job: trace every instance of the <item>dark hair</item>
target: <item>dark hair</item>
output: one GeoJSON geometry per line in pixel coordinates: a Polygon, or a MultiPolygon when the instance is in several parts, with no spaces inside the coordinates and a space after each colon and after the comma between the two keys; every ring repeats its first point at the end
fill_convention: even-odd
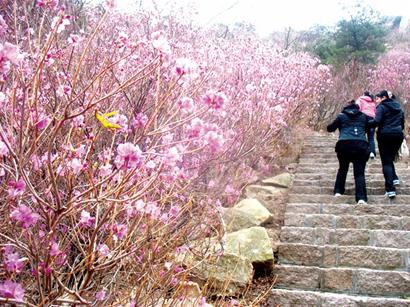
{"type": "Polygon", "coordinates": [[[348,105],[355,105],[356,103],[357,102],[353,99],[349,101],[348,100],[348,105]]]}
{"type": "Polygon", "coordinates": [[[364,91],[363,95],[366,96],[371,97],[374,95],[370,94],[370,92],[366,90],[367,91],[364,91]]]}
{"type": "Polygon", "coordinates": [[[376,97],[380,97],[381,98],[386,97],[384,98],[389,98],[389,94],[388,94],[387,90],[381,90],[380,92],[376,94],[376,97]]]}

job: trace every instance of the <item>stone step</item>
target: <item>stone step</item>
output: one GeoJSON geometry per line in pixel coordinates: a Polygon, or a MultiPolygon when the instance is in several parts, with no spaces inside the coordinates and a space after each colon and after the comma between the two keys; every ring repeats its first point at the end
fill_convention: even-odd
{"type": "Polygon", "coordinates": [[[339,215],[352,215],[356,216],[371,215],[383,215],[401,217],[410,216],[410,204],[381,205],[367,204],[366,205],[348,204],[332,204],[298,203],[290,203],[292,204],[287,204],[286,213],[291,214],[316,214],[339,215]]]}
{"type": "Polygon", "coordinates": [[[410,231],[392,230],[380,230],[358,229],[349,229],[351,228],[339,229],[323,228],[319,227],[315,228],[309,227],[294,227],[284,226],[282,228],[280,238],[282,242],[291,243],[296,243],[316,245],[327,245],[350,246],[368,246],[394,248],[403,248],[410,249],[410,231]]]}
{"type": "Polygon", "coordinates": [[[381,230],[397,230],[410,231],[410,217],[408,216],[371,215],[344,215],[322,214],[306,214],[285,212],[284,226],[303,227],[321,227],[333,229],[340,229],[347,228],[358,229],[381,230]]]}
{"type": "MultiPolygon", "coordinates": [[[[278,264],[286,264],[310,266],[315,266],[323,268],[339,267],[356,268],[365,268],[381,270],[410,271],[410,262],[410,249],[402,249],[378,247],[348,246],[317,245],[294,243],[280,243],[278,247],[278,264]]],[[[410,275],[407,275],[409,279],[409,288],[410,286],[410,275]]]]}
{"type": "MultiPolygon", "coordinates": [[[[322,167],[330,168],[334,168],[338,169],[339,165],[338,160],[336,160],[330,161],[330,160],[325,163],[321,164],[319,162],[315,161],[299,161],[298,166],[298,171],[300,167],[300,169],[309,168],[315,168],[317,169],[319,164],[322,167]]],[[[366,171],[369,169],[377,169],[381,171],[382,167],[381,163],[369,162],[371,163],[367,163],[366,167],[366,171]]],[[[402,163],[395,163],[395,167],[398,171],[399,169],[403,170],[409,170],[408,166],[406,164],[402,163]]],[[[353,166],[354,165],[350,164],[349,170],[353,170],[353,166]]]]}
{"type": "MultiPolygon", "coordinates": [[[[322,184],[318,186],[312,186],[294,185],[292,188],[292,193],[297,194],[299,193],[304,194],[324,194],[333,195],[333,191],[334,187],[329,184],[333,183],[326,184],[326,186],[322,184]]],[[[382,185],[381,182],[378,187],[367,186],[367,195],[385,195],[384,181],[382,185]]],[[[401,186],[396,189],[398,194],[403,195],[410,195],[410,187],[406,186],[401,186]]],[[[355,195],[355,189],[353,183],[348,183],[350,184],[346,185],[345,195],[355,195]]]]}
{"type": "MultiPolygon", "coordinates": [[[[328,166],[327,164],[325,165],[310,166],[308,167],[302,166],[298,166],[296,170],[298,174],[309,173],[329,173],[336,174],[339,167],[337,166],[328,166]]],[[[383,175],[381,167],[370,167],[365,170],[366,175],[367,174],[379,174],[383,175]]],[[[406,167],[396,166],[398,167],[395,167],[396,172],[399,177],[402,173],[405,174],[409,172],[409,169],[406,167]]],[[[349,173],[353,173],[353,168],[351,168],[349,173]]]]}
{"type": "Polygon", "coordinates": [[[335,153],[335,144],[331,144],[330,146],[325,146],[304,147],[301,152],[302,155],[307,154],[316,154],[331,153],[335,153]]]}
{"type": "Polygon", "coordinates": [[[352,306],[363,307],[388,306],[393,307],[410,306],[410,299],[399,299],[410,294],[410,284],[409,280],[410,276],[408,272],[392,272],[380,270],[356,269],[326,269],[314,267],[288,266],[276,266],[275,271],[278,275],[276,287],[288,289],[273,289],[269,301],[269,306],[293,307],[296,306],[310,306],[314,307],[323,306],[330,306],[339,307],[352,306]],[[321,290],[325,292],[316,291],[321,290]]]}
{"type": "MultiPolygon", "coordinates": [[[[288,203],[302,203],[300,202],[309,203],[325,203],[329,204],[348,203],[352,204],[356,202],[352,195],[344,195],[337,197],[332,196],[334,195],[328,195],[306,194],[296,194],[293,193],[289,194],[288,203]]],[[[368,196],[368,203],[375,204],[410,204],[410,195],[401,195],[399,194],[392,200],[383,195],[372,195],[368,196]]]]}
{"type": "MultiPolygon", "coordinates": [[[[319,183],[321,181],[333,181],[336,179],[337,169],[332,172],[326,172],[306,173],[302,174],[298,173],[293,177],[293,184],[299,180],[305,180],[310,182],[315,181],[315,183],[319,183]]],[[[384,181],[384,177],[381,171],[378,173],[365,173],[366,181],[374,180],[377,181],[384,181]]],[[[400,181],[400,185],[406,185],[406,183],[410,183],[410,172],[406,171],[398,174],[400,181]]],[[[354,180],[353,172],[348,171],[346,181],[350,180],[350,181],[354,180]]]]}

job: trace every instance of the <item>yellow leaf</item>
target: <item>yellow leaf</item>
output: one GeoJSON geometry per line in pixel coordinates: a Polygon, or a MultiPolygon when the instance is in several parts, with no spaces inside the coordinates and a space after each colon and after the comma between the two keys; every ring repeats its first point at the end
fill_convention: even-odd
{"type": "Polygon", "coordinates": [[[110,117],[118,113],[118,111],[114,111],[109,113],[103,114],[102,115],[97,111],[96,110],[95,115],[96,119],[106,128],[113,129],[118,129],[122,127],[118,124],[112,123],[109,121],[108,121],[107,117],[110,117]]]}

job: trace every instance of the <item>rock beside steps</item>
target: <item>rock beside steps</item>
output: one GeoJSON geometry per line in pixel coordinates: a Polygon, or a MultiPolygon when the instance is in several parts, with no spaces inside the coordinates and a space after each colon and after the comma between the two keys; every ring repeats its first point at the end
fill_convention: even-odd
{"type": "Polygon", "coordinates": [[[408,161],[399,161],[396,165],[396,171],[402,181],[397,190],[398,196],[392,201],[384,196],[384,181],[379,156],[374,160],[369,160],[366,170],[366,181],[368,196],[368,205],[357,205],[354,198],[354,182],[352,166],[347,178],[345,195],[335,198],[332,191],[338,165],[334,148],[337,138],[329,135],[315,135],[305,142],[289,197],[285,215],[284,225],[281,230],[281,240],[277,254],[277,264],[274,272],[277,276],[277,282],[270,294],[268,302],[269,306],[312,306],[316,307],[329,306],[400,306],[410,306],[410,170],[408,161]]]}

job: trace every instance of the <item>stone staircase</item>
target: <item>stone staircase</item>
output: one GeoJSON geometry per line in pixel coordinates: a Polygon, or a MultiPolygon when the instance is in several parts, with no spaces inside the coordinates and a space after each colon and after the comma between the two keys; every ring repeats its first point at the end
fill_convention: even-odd
{"type": "Polygon", "coordinates": [[[410,170],[407,162],[396,163],[396,170],[401,180],[401,186],[397,189],[398,195],[393,201],[384,196],[384,181],[379,157],[368,163],[366,170],[366,180],[368,196],[368,205],[357,205],[354,198],[354,179],[351,165],[347,179],[345,195],[335,198],[332,191],[338,165],[334,147],[337,137],[326,135],[315,135],[306,141],[301,155],[286,209],[284,225],[281,231],[281,242],[278,249],[278,262],[274,272],[277,276],[277,282],[269,298],[269,306],[369,306],[410,306],[410,170]]]}

